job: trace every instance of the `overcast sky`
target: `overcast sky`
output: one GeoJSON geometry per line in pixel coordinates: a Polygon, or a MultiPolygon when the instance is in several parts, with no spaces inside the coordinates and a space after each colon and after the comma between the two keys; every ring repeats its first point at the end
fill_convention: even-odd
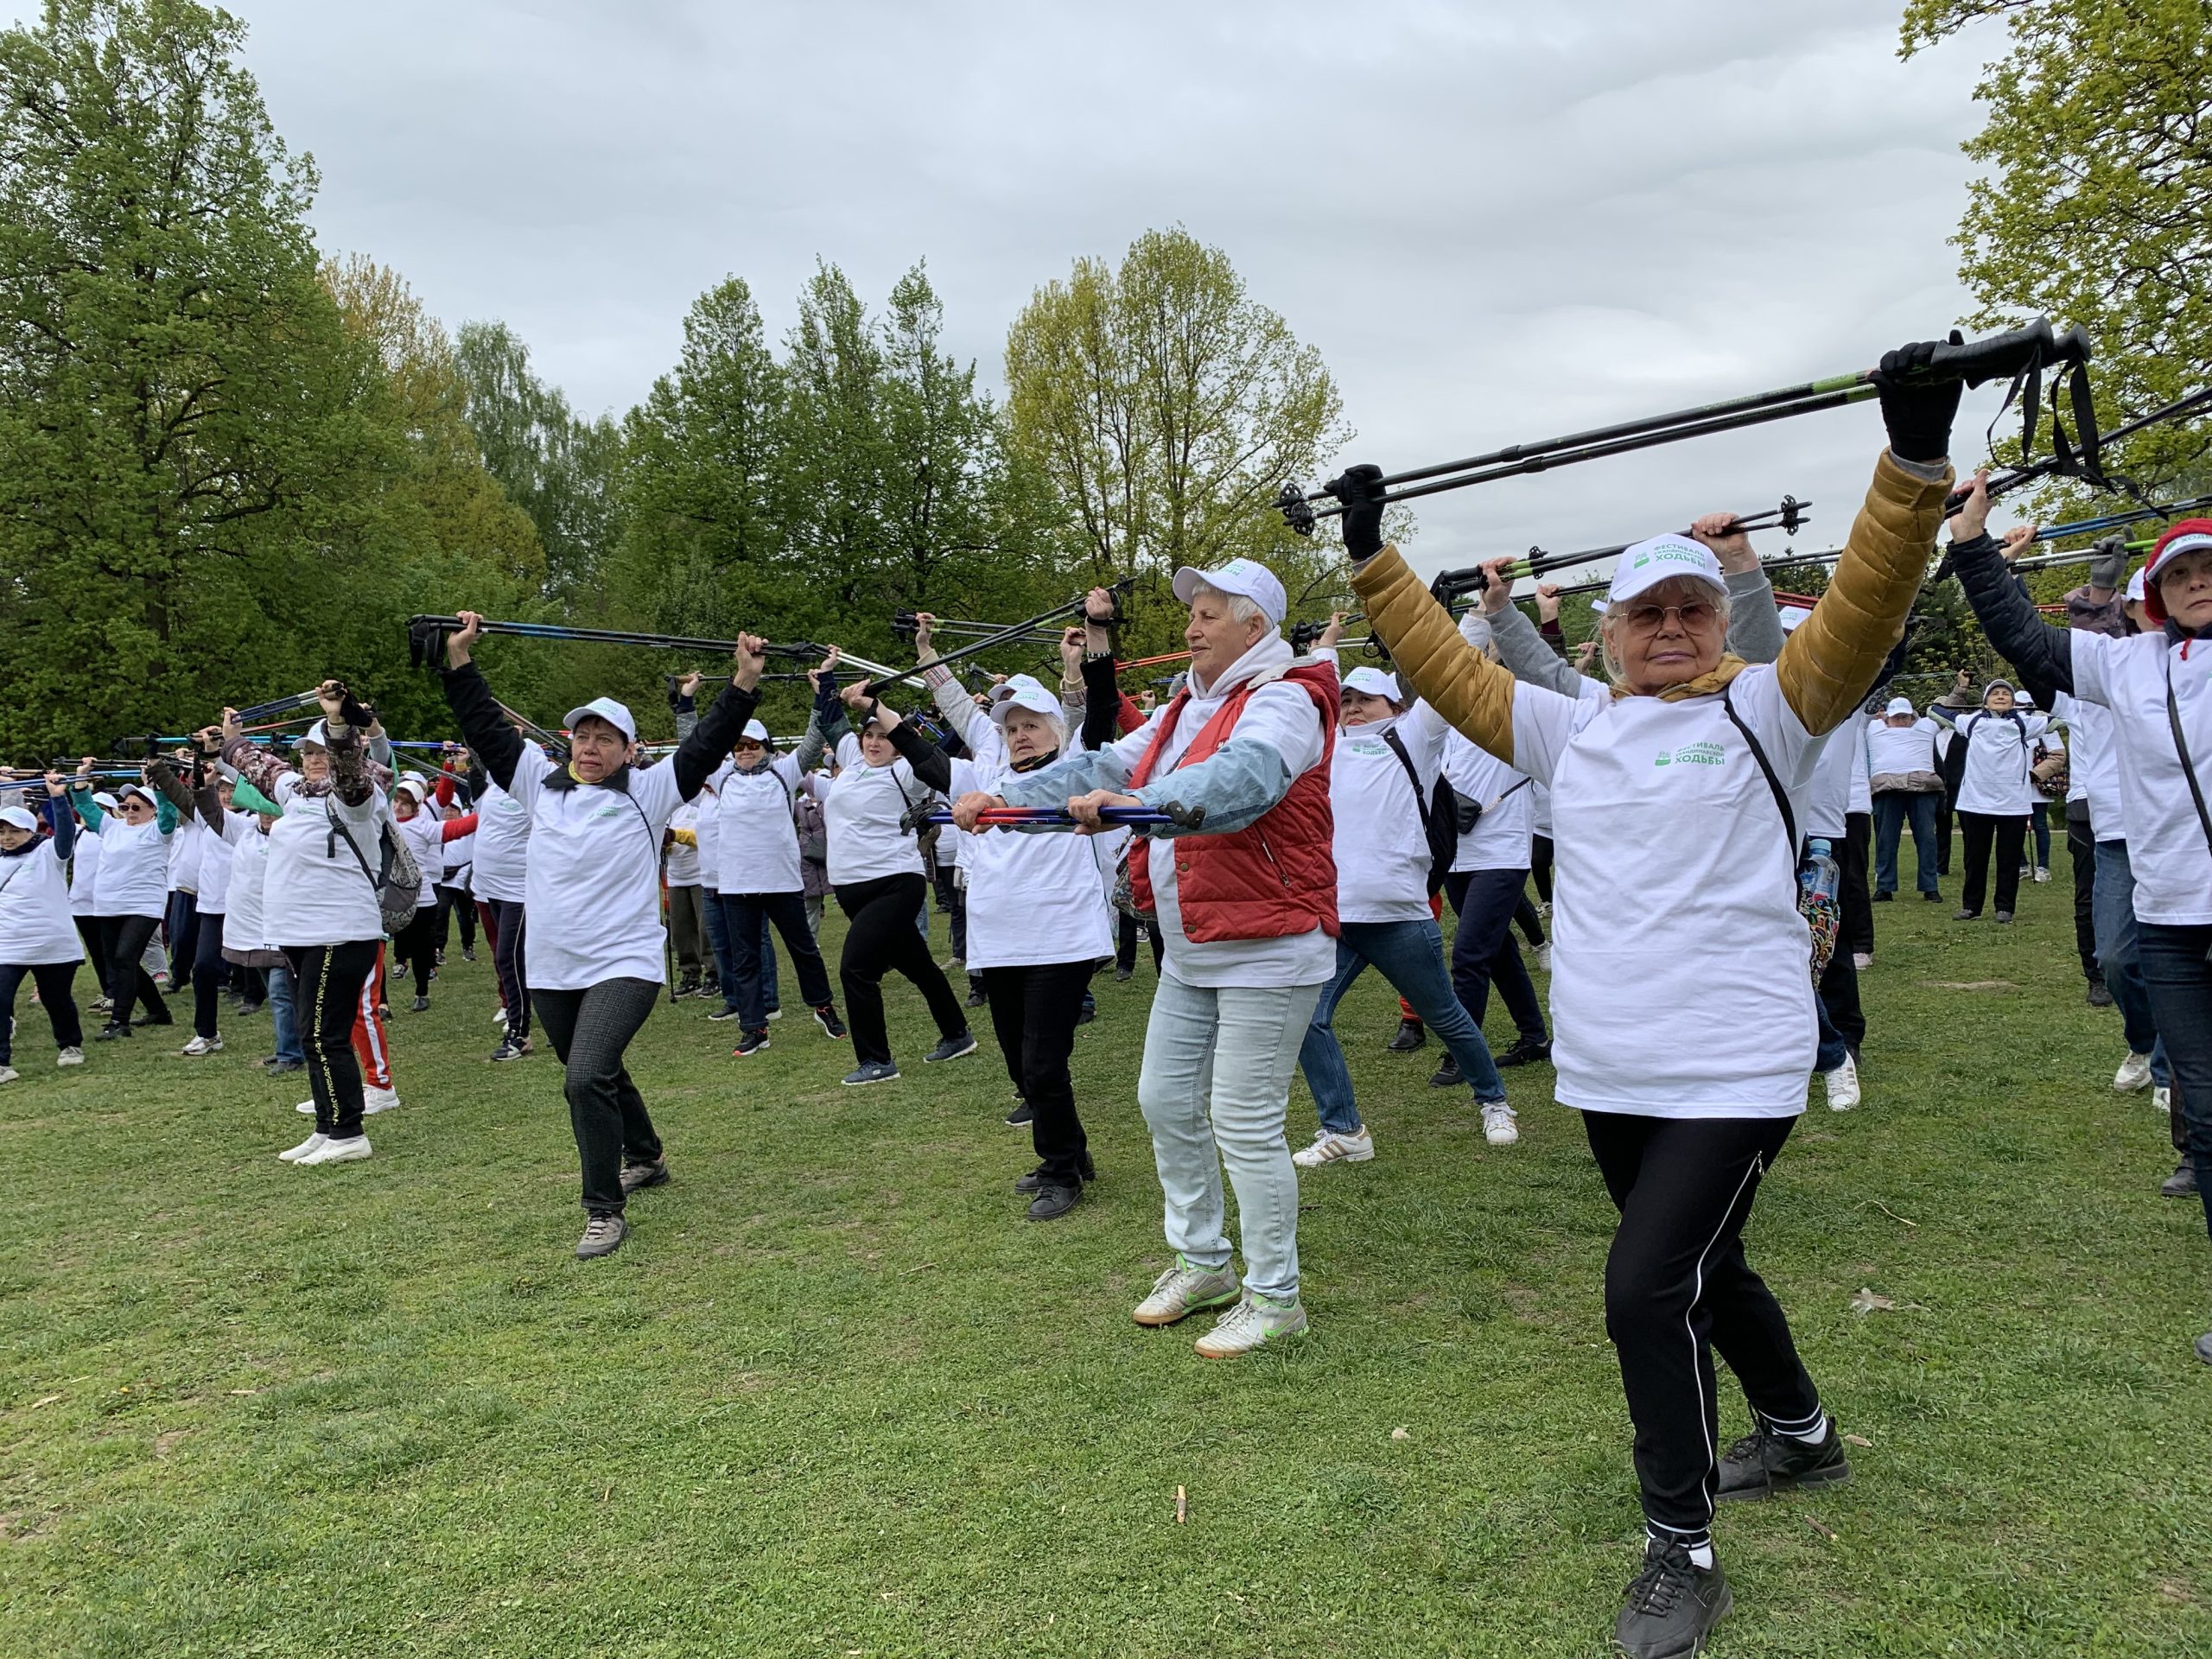
{"type": "MultiPolygon", "coordinates": [[[[1884,347],[1949,327],[1968,307],[1948,240],[1963,209],[1977,69],[2003,42],[1990,29],[1904,65],[1896,59],[1897,4],[1861,0],[1486,0],[1276,3],[717,3],[656,0],[232,1],[251,26],[246,59],[288,143],[314,153],[324,181],[314,221],[327,251],[360,251],[397,268],[445,321],[503,318],[529,342],[537,370],[586,411],[625,411],[674,360],[688,304],[729,272],[747,278],[779,337],[817,256],[841,264],[872,304],[919,257],[945,302],[951,347],[997,385],[1006,325],[1033,290],[1084,254],[1117,257],[1145,228],[1177,224],[1228,252],[1253,294],[1324,354],[1359,435],[1349,454],[1392,469],[1872,364],[1884,347]]],[[[1417,554],[1430,567],[1527,547],[1576,548],[1681,526],[1700,510],[1770,505],[1788,490],[1817,503],[1807,548],[1839,540],[1882,439],[1872,405],[1443,497],[1421,506],[1417,554]]],[[[1968,405],[1974,448],[1994,397],[1968,405]]]]}

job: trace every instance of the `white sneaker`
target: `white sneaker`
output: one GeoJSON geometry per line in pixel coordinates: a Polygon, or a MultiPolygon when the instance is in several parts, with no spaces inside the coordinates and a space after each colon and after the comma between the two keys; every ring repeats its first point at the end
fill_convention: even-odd
{"type": "Polygon", "coordinates": [[[2131,1052],[2114,1074],[2112,1085],[2114,1091],[2125,1094],[2138,1091],[2152,1082],[2150,1054],[2131,1052]]]}
{"type": "Polygon", "coordinates": [[[1540,971],[1548,974],[1552,971],[1553,961],[1553,948],[1551,944],[1548,941],[1537,947],[1535,954],[1536,964],[1540,971]]]}
{"type": "Polygon", "coordinates": [[[318,1150],[327,1143],[327,1137],[317,1131],[301,1143],[277,1154],[282,1161],[298,1162],[318,1150]]]}
{"type": "Polygon", "coordinates": [[[2050,880],[2050,872],[2047,867],[2038,867],[2034,870],[2033,880],[2038,883],[2048,883],[2050,880]]]}
{"type": "Polygon", "coordinates": [[[1517,1143],[1519,1137],[1516,1112],[1504,1102],[1484,1103],[1481,1109],[1484,1137],[1489,1145],[1505,1146],[1517,1143]]]}
{"type": "Polygon", "coordinates": [[[11,1065],[0,1064],[0,1085],[17,1080],[21,1074],[11,1065]]]}
{"type": "Polygon", "coordinates": [[[1224,1315],[1211,1331],[1194,1343],[1195,1352],[1207,1358],[1233,1357],[1249,1353],[1274,1339],[1301,1333],[1309,1328],[1307,1319],[1300,1301],[1281,1302],[1249,1293],[1224,1315]]]}
{"type": "Polygon", "coordinates": [[[1861,1090],[1854,1060],[1847,1054],[1838,1067],[1821,1074],[1825,1082],[1828,1107],[1833,1111],[1848,1110],[1859,1104],[1861,1098],[1861,1090]]]}
{"type": "Polygon", "coordinates": [[[312,1117],[315,1115],[316,1108],[315,1102],[311,1098],[298,1103],[295,1109],[300,1114],[312,1117]]]}
{"type": "Polygon", "coordinates": [[[1293,1153],[1293,1164],[1300,1168],[1316,1168],[1332,1161],[1361,1162],[1373,1160],[1374,1147],[1370,1129],[1363,1124],[1357,1131],[1350,1133],[1334,1132],[1322,1129],[1311,1144],[1293,1153]]]}
{"type": "Polygon", "coordinates": [[[1875,963],[1872,953],[1854,952],[1853,958],[1855,971],[1863,972],[1871,969],[1875,963]]]}
{"type": "Polygon", "coordinates": [[[221,1052],[224,1046],[220,1037],[203,1038],[196,1035],[184,1046],[181,1053],[187,1057],[200,1057],[221,1052]]]}
{"type": "Polygon", "coordinates": [[[764,1017],[766,1021],[772,1022],[779,1020],[783,1017],[783,1010],[779,1007],[766,1012],[764,1017]]]}
{"type": "Polygon", "coordinates": [[[2166,1085],[2156,1085],[2152,1091],[2152,1101],[2155,1109],[2163,1114],[2171,1115],[2171,1088],[2166,1085]]]}
{"type": "Polygon", "coordinates": [[[493,1023],[503,1028],[508,1024],[505,1007],[495,1007],[493,1017],[493,1023]]]}
{"type": "Polygon", "coordinates": [[[397,1108],[401,1103],[395,1090],[369,1086],[364,1090],[364,1116],[373,1115],[397,1108]]]}
{"type": "Polygon", "coordinates": [[[366,1160],[372,1155],[372,1148],[365,1135],[345,1139],[327,1138],[319,1146],[294,1160],[302,1166],[316,1166],[366,1160]]]}
{"type": "Polygon", "coordinates": [[[80,1047],[71,1046],[61,1049],[59,1052],[56,1063],[58,1066],[64,1067],[81,1065],[85,1064],[85,1056],[80,1047]]]}

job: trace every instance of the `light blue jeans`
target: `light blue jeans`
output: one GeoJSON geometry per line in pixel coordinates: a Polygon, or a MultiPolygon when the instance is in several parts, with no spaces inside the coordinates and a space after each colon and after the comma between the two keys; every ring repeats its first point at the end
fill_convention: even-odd
{"type": "Polygon", "coordinates": [[[304,1063],[305,1058],[298,1031],[292,974],[289,967],[280,964],[267,969],[269,985],[268,1002],[271,1013],[276,1059],[304,1063]]]}
{"type": "Polygon", "coordinates": [[[2139,931],[2133,905],[2134,884],[2127,842],[2117,839],[2096,841],[2092,902],[2092,922],[2099,966],[2123,1020],[2124,1037],[2132,1053],[2151,1053],[2153,1080],[2158,1087],[2171,1084],[2170,1067],[2152,1014],[2139,961],[2139,931]]]}
{"type": "Polygon", "coordinates": [[[1456,1062],[1478,1103],[1503,1103],[1507,1094],[1484,1035],[1459,999],[1446,970],[1440,926],[1426,916],[1419,920],[1340,924],[1335,977],[1324,988],[1302,1042],[1298,1061],[1315,1102],[1323,1129],[1350,1135],[1362,1127],[1352,1084],[1332,1023],[1334,1013],[1350,986],[1368,965],[1375,966],[1435,1033],[1456,1062]]]}
{"type": "Polygon", "coordinates": [[[1224,1165],[1238,1203],[1247,1288],[1273,1299],[1295,1300],[1299,1287],[1297,1243],[1298,1183],[1285,1134],[1288,1088],[1301,1041],[1323,987],[1211,989],[1189,986],[1167,971],[1161,975],[1152,1006],[1138,1087],[1138,1100],[1152,1134],[1158,1174],[1164,1192],[1166,1241],[1197,1267],[1226,1268],[1233,1255],[1226,1228],[1224,1165]]]}

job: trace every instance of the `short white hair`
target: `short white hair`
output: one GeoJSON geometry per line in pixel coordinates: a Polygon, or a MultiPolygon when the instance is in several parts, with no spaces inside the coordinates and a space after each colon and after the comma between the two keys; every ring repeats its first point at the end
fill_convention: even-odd
{"type": "Polygon", "coordinates": [[[1052,734],[1057,751],[1065,754],[1069,746],[1067,726],[1065,720],[1042,711],[1017,705],[1007,712],[1004,724],[1011,724],[1017,715],[1025,715],[1046,724],[1052,734]]]}
{"type": "Polygon", "coordinates": [[[1226,594],[1202,582],[1193,588],[1190,602],[1194,606],[1199,599],[1210,597],[1224,602],[1230,620],[1241,624],[1248,624],[1255,620],[1267,624],[1265,613],[1256,601],[1246,595],[1226,594]]]}
{"type": "MultiPolygon", "coordinates": [[[[1679,594],[1692,586],[1711,598],[1715,605],[1725,639],[1732,613],[1731,595],[1694,576],[1669,577],[1637,596],[1640,601],[1663,594],[1672,588],[1679,594]]],[[[1622,607],[1611,607],[1599,618],[1598,636],[1602,662],[1611,683],[1618,688],[1624,685],[1624,674],[1615,645],[1615,634],[1624,619],[1622,607]]]]}

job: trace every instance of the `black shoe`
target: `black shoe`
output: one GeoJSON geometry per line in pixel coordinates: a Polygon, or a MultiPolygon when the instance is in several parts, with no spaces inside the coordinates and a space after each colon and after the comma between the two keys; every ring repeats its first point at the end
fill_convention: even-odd
{"type": "Polygon", "coordinates": [[[1402,1018],[1398,1031],[1385,1046],[1388,1052],[1402,1053],[1414,1052],[1425,1046],[1427,1040],[1425,1025],[1418,1019],[1402,1018]]]}
{"type": "Polygon", "coordinates": [[[1893,902],[1895,895],[1893,892],[1878,890],[1873,893],[1872,901],[1875,903],[1893,902]]]}
{"type": "Polygon", "coordinates": [[[708,975],[702,979],[698,995],[703,997],[720,997],[722,994],[718,977],[713,975],[708,975]]]}
{"type": "Polygon", "coordinates": [[[1087,994],[1080,1007],[1077,1021],[1077,1026],[1088,1025],[1095,1020],[1096,1012],[1095,1003],[1087,994]]]}
{"type": "Polygon", "coordinates": [[[461,952],[462,962],[474,963],[477,959],[474,946],[464,946],[461,952]]]}
{"type": "Polygon", "coordinates": [[[769,1034],[764,1027],[745,1032],[733,1052],[733,1058],[746,1058],[767,1049],[770,1046],[769,1034]]]}
{"type": "Polygon", "coordinates": [[[2196,1196],[2199,1192],[2199,1182],[2196,1172],[2190,1163],[2184,1161],[2177,1165],[2176,1171],[2163,1182],[2160,1188],[2161,1195],[2171,1198],[2183,1198],[2196,1196]]]}
{"type": "Polygon", "coordinates": [[[1923,899],[1927,902],[1942,902],[1942,895],[1940,891],[1929,891],[1924,893],[1921,895],[1923,899]]]}
{"type": "Polygon", "coordinates": [[[532,1051],[528,1037],[518,1039],[509,1036],[504,1037],[497,1047],[488,1058],[493,1062],[502,1062],[517,1060],[528,1055],[532,1051]]]}
{"type": "MultiPolygon", "coordinates": [[[[1042,1164],[1014,1182],[1014,1189],[1017,1193],[1032,1194],[1038,1192],[1048,1183],[1042,1164]]],[[[1087,1151],[1082,1156],[1079,1166],[1080,1178],[1086,1182],[1096,1180],[1095,1167],[1087,1151]]]]}
{"type": "Polygon", "coordinates": [[[988,1003],[988,995],[981,982],[971,982],[965,1001],[965,1007],[970,1009],[982,1007],[988,1003]]]}
{"type": "Polygon", "coordinates": [[[2010,925],[2013,919],[2013,912],[2006,910],[1999,910],[1995,912],[1994,920],[1999,925],[2010,925]]]}
{"type": "Polygon", "coordinates": [[[1074,1208],[1082,1198],[1081,1183],[1071,1184],[1054,1182],[1039,1186],[1027,1211],[1027,1217],[1033,1221],[1046,1221],[1064,1216],[1074,1208]]]}
{"type": "Polygon", "coordinates": [[[1535,1041],[1518,1038],[1510,1047],[1494,1057],[1494,1064],[1500,1067],[1510,1067],[1548,1061],[1551,1056],[1551,1045],[1548,1040],[1535,1041]]]}
{"type": "Polygon", "coordinates": [[[133,1020],[133,1025],[139,1027],[166,1027],[175,1025],[174,1015],[165,1012],[157,1016],[142,1016],[133,1020]]]}
{"type": "Polygon", "coordinates": [[[843,1039],[848,1034],[847,1029],[840,1019],[833,1004],[825,1004],[812,1010],[812,1016],[825,1035],[833,1039],[843,1039]]]}
{"type": "Polygon", "coordinates": [[[1430,1079],[1431,1086],[1440,1088],[1461,1087],[1465,1081],[1455,1058],[1447,1054],[1443,1063],[1430,1079]]]}
{"type": "Polygon", "coordinates": [[[260,1012],[264,1005],[260,1001],[239,1002],[235,1007],[235,1013],[241,1017],[249,1017],[260,1012]]]}
{"type": "Polygon", "coordinates": [[[273,1058],[264,1064],[264,1071],[270,1076],[284,1075],[305,1070],[304,1061],[273,1058]]]}
{"type": "Polygon", "coordinates": [[[411,1011],[418,1013],[429,1011],[430,1005],[428,996],[419,995],[413,1000],[411,1011]]]}
{"type": "Polygon", "coordinates": [[[1732,1596],[1718,1563],[1710,1570],[1699,1570],[1681,1542],[1648,1542],[1644,1567],[1626,1589],[1613,1634],[1614,1650],[1632,1659],[1692,1659],[1700,1652],[1714,1624],[1732,1607],[1732,1596]]]}
{"type": "Polygon", "coordinates": [[[1030,1125],[1034,1120],[1033,1109],[1026,1099],[1019,1102],[1003,1121],[1008,1127],[1021,1127],[1030,1125]]]}
{"type": "Polygon", "coordinates": [[[955,1036],[944,1039],[925,1056],[925,1063],[935,1063],[951,1060],[973,1053],[977,1048],[976,1040],[970,1033],[963,1031],[955,1036]]]}
{"type": "Polygon", "coordinates": [[[740,1010],[726,1006],[713,1010],[707,1017],[709,1020],[718,1022],[735,1020],[740,1017],[740,1010]]]}
{"type": "Polygon", "coordinates": [[[1116,983],[1128,982],[1133,976],[1133,968],[1116,966],[1114,977],[1116,983]]]}
{"type": "Polygon", "coordinates": [[[2094,1007],[2106,1007],[2113,1006],[2114,999],[2105,982],[2101,978],[2088,982],[2085,999],[2088,1006],[2094,1007]]]}
{"type": "Polygon", "coordinates": [[[1967,921],[1978,918],[1980,912],[1962,907],[1955,912],[1952,919],[1955,921],[1967,921]]]}
{"type": "Polygon", "coordinates": [[[1723,1501],[1762,1499],[1791,1488],[1832,1484],[1849,1479],[1850,1471],[1842,1442],[1832,1421],[1822,1442],[1809,1446],[1802,1440],[1770,1432],[1763,1424],[1753,1433],[1736,1440],[1719,1461],[1717,1498],[1723,1501]]]}
{"type": "Polygon", "coordinates": [[[671,1179],[664,1157],[648,1162],[626,1162],[621,1166],[619,1176],[620,1187],[626,1198],[643,1189],[667,1184],[671,1179]]]}
{"type": "Polygon", "coordinates": [[[95,1035],[95,1041],[105,1041],[130,1037],[132,1033],[130,1027],[111,1022],[103,1027],[95,1035]]]}

